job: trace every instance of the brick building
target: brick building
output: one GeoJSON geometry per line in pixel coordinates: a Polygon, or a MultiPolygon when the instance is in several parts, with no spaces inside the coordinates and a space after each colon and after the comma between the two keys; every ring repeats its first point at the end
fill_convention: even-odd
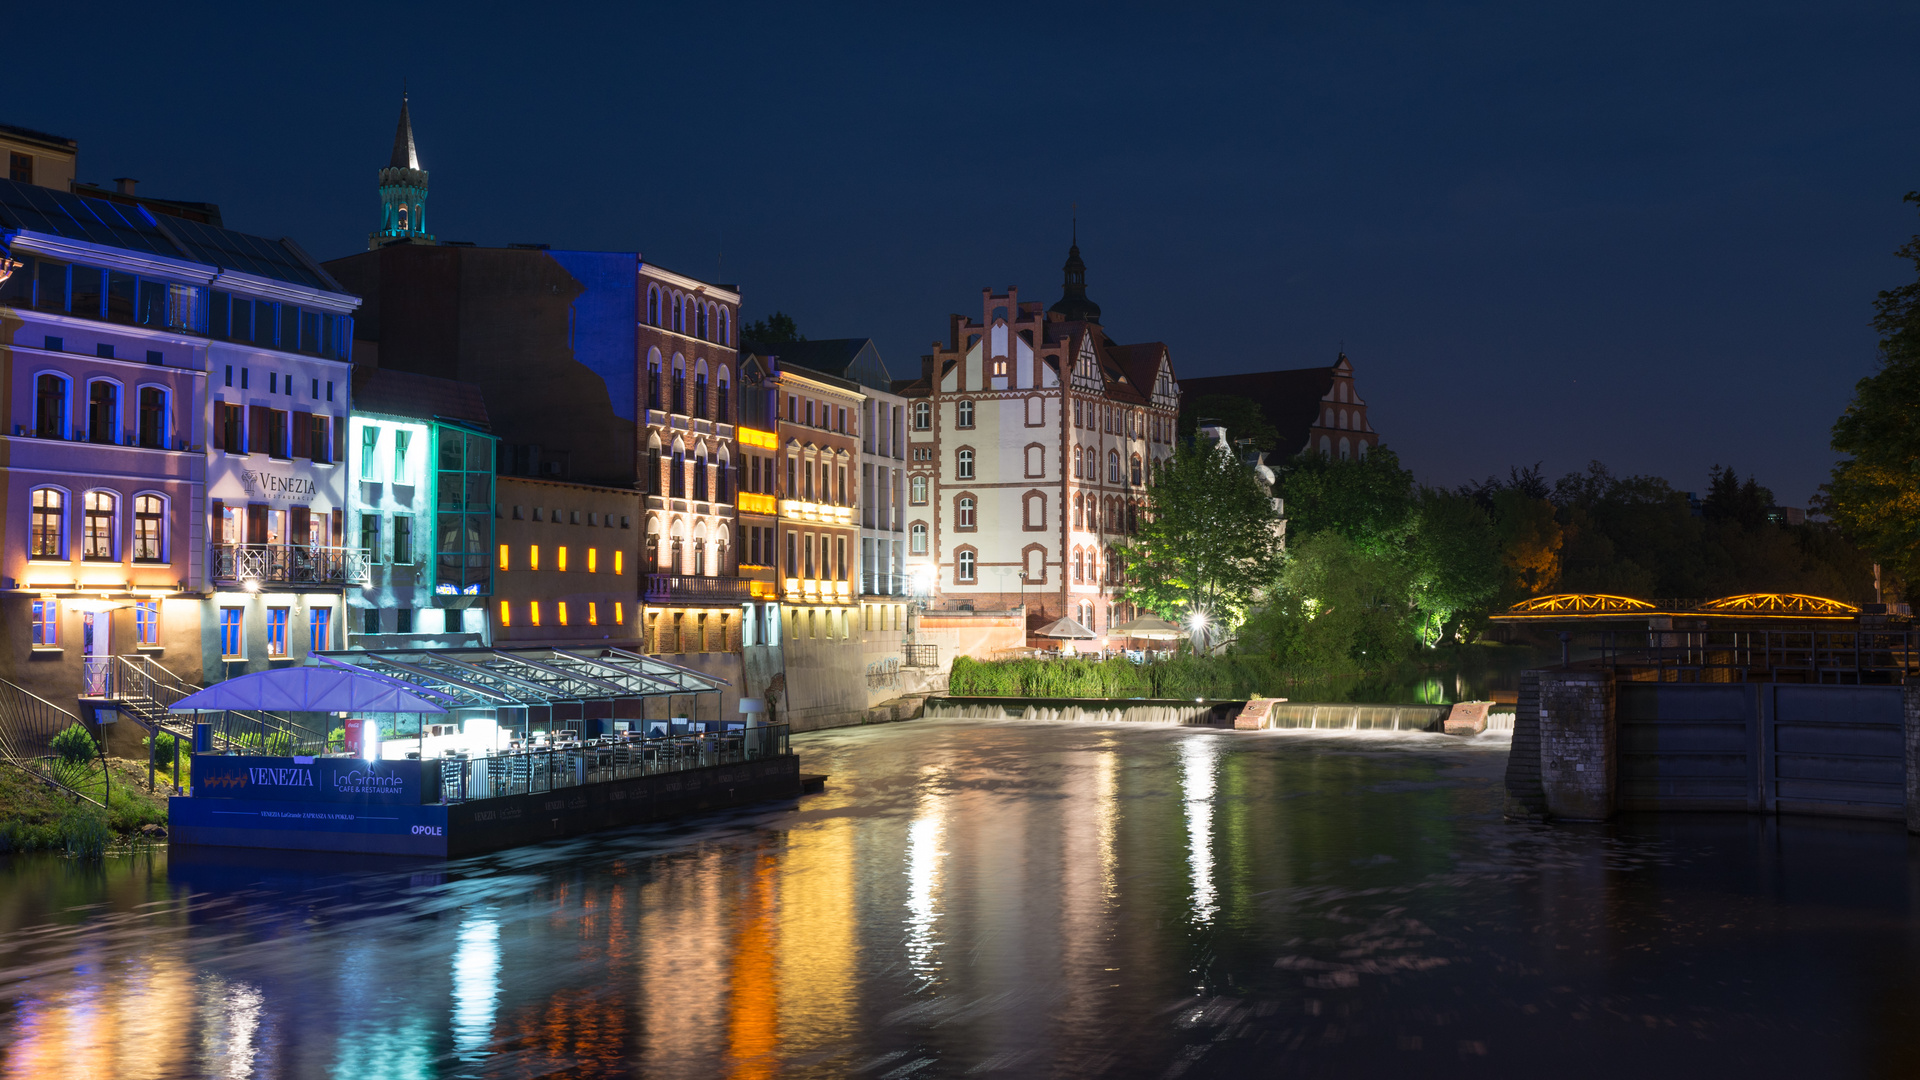
{"type": "Polygon", "coordinates": [[[1120,547],[1136,526],[1148,476],[1173,449],[1180,393],[1167,349],[1160,343],[1121,344],[1107,334],[1099,306],[1087,297],[1084,265],[1076,242],[1067,256],[1062,298],[1049,308],[1019,299],[1017,288],[1002,294],[983,289],[980,318],[951,316],[947,343],[923,360],[922,378],[896,387],[908,402],[907,569],[928,586],[935,608],[971,605],[974,610],[1025,607],[1029,630],[1066,615],[1097,633],[1089,648],[1106,647],[1106,629],[1133,616],[1122,600],[1120,547]]]}

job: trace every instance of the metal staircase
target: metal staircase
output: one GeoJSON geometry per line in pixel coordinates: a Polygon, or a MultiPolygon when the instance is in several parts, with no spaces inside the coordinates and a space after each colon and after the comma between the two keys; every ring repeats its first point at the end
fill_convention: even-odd
{"type": "MultiPolygon", "coordinates": [[[[194,714],[168,712],[171,706],[204,687],[188,683],[145,655],[116,656],[105,694],[123,715],[151,731],[164,730],[191,743],[194,714]]],[[[202,713],[202,719],[211,725],[215,749],[222,752],[269,754],[323,753],[327,735],[280,714],[237,710],[202,713]]]]}

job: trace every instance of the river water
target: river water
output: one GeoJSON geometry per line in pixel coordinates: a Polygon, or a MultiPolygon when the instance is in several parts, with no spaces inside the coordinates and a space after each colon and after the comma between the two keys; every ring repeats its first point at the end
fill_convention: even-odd
{"type": "Polygon", "coordinates": [[[5,1077],[579,1077],[1346,1076],[1910,1076],[1920,1065],[1920,930],[1914,910],[1920,862],[1899,827],[1735,816],[1643,819],[1606,826],[1509,825],[1500,818],[1504,741],[1419,734],[1240,732],[1155,727],[920,721],[797,737],[804,769],[832,774],[827,793],[789,804],[448,863],[398,863],[153,852],[88,864],[44,856],[0,861],[0,1068],[5,1077]]]}

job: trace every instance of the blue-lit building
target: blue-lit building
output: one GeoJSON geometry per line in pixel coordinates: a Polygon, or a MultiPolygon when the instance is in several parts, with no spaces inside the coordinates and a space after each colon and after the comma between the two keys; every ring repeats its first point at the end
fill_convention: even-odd
{"type": "Polygon", "coordinates": [[[0,287],[0,369],[6,414],[0,484],[0,675],[53,701],[100,696],[118,656],[145,656],[193,682],[302,656],[323,637],[332,641],[346,583],[365,571],[345,548],[343,470],[338,466],[350,400],[349,360],[353,313],[359,304],[291,241],[258,237],[124,203],[0,179],[0,253],[7,275],[0,287]]]}

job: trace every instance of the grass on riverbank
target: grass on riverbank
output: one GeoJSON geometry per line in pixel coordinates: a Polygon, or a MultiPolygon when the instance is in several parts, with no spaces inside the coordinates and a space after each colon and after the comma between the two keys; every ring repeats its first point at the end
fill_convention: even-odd
{"type": "Polygon", "coordinates": [[[104,772],[97,760],[68,777],[70,783],[93,799],[107,802],[104,809],[48,786],[13,765],[0,766],[0,853],[39,850],[67,851],[78,854],[95,854],[116,838],[136,837],[143,824],[166,825],[169,784],[163,773],[156,776],[157,790],[148,792],[146,762],[114,758],[109,760],[110,773],[104,772]]]}
{"type": "Polygon", "coordinates": [[[1159,662],[1139,665],[1118,657],[1101,661],[1086,659],[978,661],[964,656],[954,658],[948,691],[955,696],[1066,697],[1078,698],[1242,698],[1277,694],[1288,679],[1279,667],[1264,657],[1241,655],[1206,657],[1183,655],[1159,662]]]}

